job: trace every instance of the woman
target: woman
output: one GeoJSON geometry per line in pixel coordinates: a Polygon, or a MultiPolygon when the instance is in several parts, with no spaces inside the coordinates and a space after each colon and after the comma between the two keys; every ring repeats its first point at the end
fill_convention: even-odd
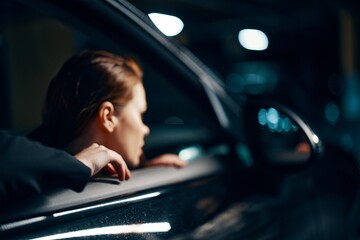
{"type": "MultiPolygon", "coordinates": [[[[147,106],[145,92],[142,82],[142,70],[134,59],[122,57],[103,51],[84,51],[70,58],[63,66],[51,82],[47,94],[42,126],[33,132],[30,136],[46,145],[62,149],[72,154],[78,152],[94,143],[101,145],[113,150],[122,156],[129,168],[134,168],[140,166],[143,153],[144,137],[149,134],[150,130],[142,121],[142,114],[146,112],[147,106]]],[[[186,163],[173,154],[166,154],[144,163],[145,166],[160,165],[167,165],[182,167],[186,163]]],[[[107,168],[110,173],[115,173],[115,169],[110,164],[107,168]]]]}

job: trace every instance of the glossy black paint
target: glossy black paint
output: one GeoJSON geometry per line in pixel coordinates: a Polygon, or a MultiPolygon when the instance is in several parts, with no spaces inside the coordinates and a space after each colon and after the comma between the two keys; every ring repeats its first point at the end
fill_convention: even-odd
{"type": "Polygon", "coordinates": [[[155,189],[145,192],[139,192],[105,201],[101,203],[104,204],[107,202],[130,198],[130,201],[106,208],[102,207],[97,208],[80,212],[70,217],[66,216],[50,219],[39,224],[32,224],[7,232],[3,237],[12,236],[10,237],[30,239],[58,234],[111,226],[127,226],[135,224],[160,223],[168,223],[171,228],[167,232],[153,233],[146,232],[139,234],[131,233],[115,235],[97,235],[93,238],[100,239],[106,238],[133,239],[148,239],[148,237],[155,237],[161,239],[168,239],[172,236],[187,232],[204,223],[213,216],[218,213],[234,198],[230,195],[231,183],[229,176],[216,176],[197,180],[186,183],[155,189]],[[136,197],[152,194],[157,193],[160,195],[144,200],[136,200],[136,197]]]}

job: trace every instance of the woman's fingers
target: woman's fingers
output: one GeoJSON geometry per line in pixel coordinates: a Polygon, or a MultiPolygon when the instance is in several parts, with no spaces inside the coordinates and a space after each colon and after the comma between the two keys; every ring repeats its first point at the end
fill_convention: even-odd
{"type": "Polygon", "coordinates": [[[119,180],[122,181],[130,179],[131,175],[130,171],[127,165],[121,156],[117,153],[111,150],[109,150],[110,158],[111,158],[110,162],[112,166],[118,175],[119,180]]]}
{"type": "Polygon", "coordinates": [[[148,161],[145,165],[148,166],[170,166],[179,167],[177,168],[185,167],[187,164],[187,162],[179,158],[178,155],[174,154],[163,154],[153,159],[148,161]]]}
{"type": "Polygon", "coordinates": [[[112,163],[111,165],[110,163],[106,165],[105,168],[106,172],[108,175],[112,175],[117,173],[116,170],[112,165],[112,163]]]}
{"type": "Polygon", "coordinates": [[[131,173],[122,157],[117,153],[101,145],[96,144],[92,144],[91,146],[83,150],[74,156],[91,169],[91,176],[93,176],[102,169],[105,168],[113,173],[117,173],[120,181],[128,180],[131,176],[131,173]]]}
{"type": "Polygon", "coordinates": [[[121,164],[118,162],[112,162],[111,164],[114,168],[117,174],[120,181],[124,181],[129,179],[131,178],[131,174],[129,169],[128,169],[126,165],[122,164],[121,164]]]}

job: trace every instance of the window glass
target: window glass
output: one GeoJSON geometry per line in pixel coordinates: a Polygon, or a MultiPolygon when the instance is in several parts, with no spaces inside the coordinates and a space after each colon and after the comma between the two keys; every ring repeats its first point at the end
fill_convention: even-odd
{"type": "MultiPolygon", "coordinates": [[[[0,123],[2,128],[7,128],[24,135],[39,125],[41,121],[41,111],[49,82],[64,61],[76,52],[86,49],[102,49],[122,54],[127,53],[127,47],[118,42],[113,46],[95,39],[92,35],[84,34],[52,18],[38,13],[26,7],[21,7],[22,11],[18,11],[18,6],[14,7],[11,2],[5,2],[2,11],[10,11],[1,18],[0,33],[2,38],[0,50],[2,66],[7,66],[0,75],[1,79],[1,96],[4,100],[2,105],[0,105],[3,116],[0,123]]],[[[148,110],[144,117],[144,122],[150,126],[155,137],[148,143],[162,148],[167,138],[160,142],[158,133],[170,135],[176,132],[186,131],[198,134],[192,135],[193,141],[208,138],[208,129],[214,129],[216,119],[211,113],[209,106],[204,106],[205,95],[200,88],[189,88],[182,84],[181,79],[177,73],[164,72],[164,67],[152,63],[148,64],[140,55],[136,56],[144,68],[144,84],[147,92],[148,110]]],[[[180,136],[175,142],[176,144],[184,140],[184,136],[180,136]]],[[[186,138],[189,140],[189,134],[186,138]]]]}

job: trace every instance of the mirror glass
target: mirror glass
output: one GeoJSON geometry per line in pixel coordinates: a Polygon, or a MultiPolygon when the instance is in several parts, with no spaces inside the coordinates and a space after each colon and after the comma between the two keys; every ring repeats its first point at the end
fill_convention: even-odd
{"type": "Polygon", "coordinates": [[[267,160],[273,163],[300,163],[308,161],[311,156],[312,147],[310,141],[301,127],[286,114],[273,107],[268,108],[259,108],[257,115],[257,122],[259,130],[259,140],[267,160]]]}
{"type": "Polygon", "coordinates": [[[246,131],[252,153],[258,161],[278,165],[302,165],[308,162],[322,150],[321,146],[321,142],[317,135],[312,130],[306,122],[300,116],[290,109],[278,104],[260,104],[250,104],[246,110],[248,118],[246,120],[246,131]]]}

